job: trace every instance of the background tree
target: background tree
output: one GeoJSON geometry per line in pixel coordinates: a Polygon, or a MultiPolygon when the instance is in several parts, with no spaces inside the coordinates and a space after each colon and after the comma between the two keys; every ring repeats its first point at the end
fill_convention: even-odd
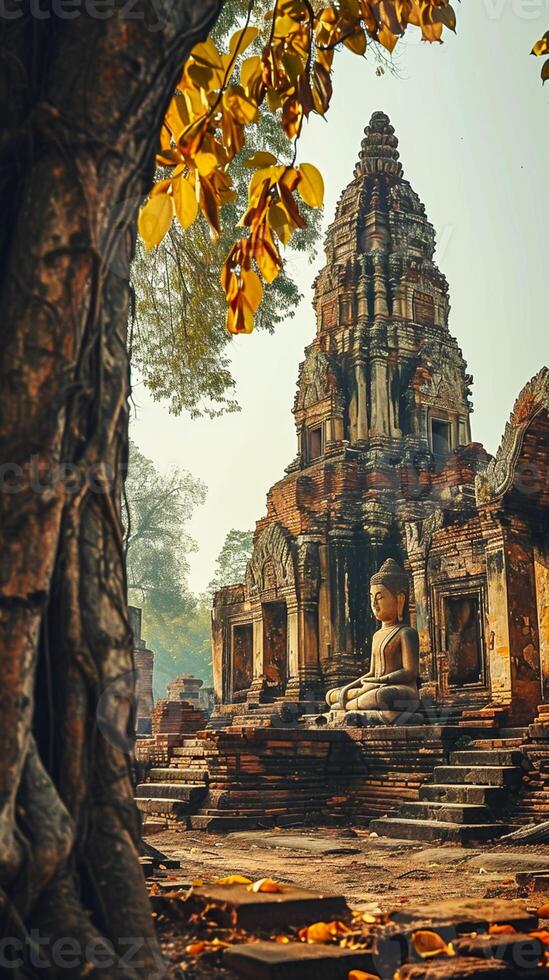
{"type": "Polygon", "coordinates": [[[208,587],[208,593],[211,598],[216,591],[224,586],[239,583],[244,581],[248,561],[252,554],[253,542],[253,530],[244,531],[232,529],[227,533],[224,543],[216,561],[216,565],[214,575],[208,587]]]}
{"type": "Polygon", "coordinates": [[[186,528],[196,508],[205,501],[206,486],[186,471],[174,468],[165,473],[160,472],[140,451],[131,439],[126,490],[128,513],[126,543],[128,588],[129,602],[143,608],[143,633],[148,644],[155,654],[154,679],[156,697],[165,697],[167,682],[181,672],[194,673],[208,684],[211,680],[210,608],[193,594],[188,585],[189,557],[198,547],[186,528]]]}
{"type": "MultiPolygon", "coordinates": [[[[154,398],[167,400],[171,412],[176,415],[188,410],[192,418],[205,413],[211,416],[238,409],[229,359],[231,336],[225,328],[226,303],[220,277],[223,262],[239,235],[237,201],[246,196],[250,172],[244,163],[255,151],[266,151],[289,162],[293,151],[276,116],[265,114],[249,133],[245,151],[238,153],[232,164],[232,178],[237,198],[225,205],[223,225],[218,236],[214,238],[203,214],[185,231],[179,223],[174,223],[157,249],[148,252],[140,242],[132,268],[132,283],[135,290],[135,319],[132,335],[132,362],[154,398]]],[[[272,332],[283,320],[293,317],[302,296],[292,275],[291,267],[287,267],[267,289],[256,320],[256,327],[272,332]]],[[[306,225],[292,239],[290,245],[295,252],[307,252],[312,262],[320,234],[321,216],[320,211],[304,206],[306,225]]],[[[248,3],[235,0],[225,7],[211,35],[217,44],[223,45],[246,17],[248,3]]],[[[270,0],[256,0],[253,17],[259,22],[271,6],[270,0]]],[[[160,179],[167,174],[165,168],[160,168],[160,179]]]]}

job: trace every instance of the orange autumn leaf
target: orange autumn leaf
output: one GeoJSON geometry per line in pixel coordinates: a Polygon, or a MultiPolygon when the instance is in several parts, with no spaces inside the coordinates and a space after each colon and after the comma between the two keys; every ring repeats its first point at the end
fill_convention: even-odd
{"type": "Polygon", "coordinates": [[[256,893],[280,893],[284,890],[282,886],[271,878],[266,878],[260,879],[249,885],[247,890],[256,893]]]}
{"type": "Polygon", "coordinates": [[[308,943],[327,943],[342,936],[348,935],[351,931],[348,926],[338,920],[334,920],[330,922],[318,922],[311,925],[300,930],[298,935],[301,940],[308,943]]]}
{"type": "Polygon", "coordinates": [[[516,929],[512,925],[506,924],[501,925],[499,924],[493,924],[489,926],[488,931],[490,935],[511,934],[516,933],[516,929]]]}
{"type": "Polygon", "coordinates": [[[379,980],[379,975],[375,975],[371,973],[358,970],[351,970],[348,975],[348,980],[379,980]]]}
{"type": "Polygon", "coordinates": [[[545,903],[537,910],[537,914],[539,918],[549,918],[549,903],[545,903]]]}
{"type": "Polygon", "coordinates": [[[549,930],[537,930],[529,933],[529,935],[538,939],[545,945],[549,945],[549,930]]]}
{"type": "Polygon", "coordinates": [[[421,958],[429,958],[442,955],[449,956],[455,955],[451,944],[447,944],[443,938],[433,931],[427,930],[419,930],[413,933],[412,938],[416,951],[421,958]]]}

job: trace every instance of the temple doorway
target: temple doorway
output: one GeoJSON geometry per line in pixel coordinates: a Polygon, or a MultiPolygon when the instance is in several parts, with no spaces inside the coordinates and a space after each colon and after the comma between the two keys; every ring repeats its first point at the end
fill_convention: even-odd
{"type": "Polygon", "coordinates": [[[485,669],[480,601],[480,594],[470,594],[468,595],[446,596],[444,600],[444,615],[445,645],[448,655],[448,685],[452,688],[485,684],[485,669]]]}
{"type": "Polygon", "coordinates": [[[283,694],[287,680],[287,608],[285,602],[273,602],[263,604],[263,642],[264,664],[263,673],[269,692],[274,696],[283,694]]]}
{"type": "Polygon", "coordinates": [[[253,677],[253,627],[250,623],[233,626],[232,649],[232,666],[231,687],[232,701],[244,700],[247,692],[252,683],[253,677]]]}

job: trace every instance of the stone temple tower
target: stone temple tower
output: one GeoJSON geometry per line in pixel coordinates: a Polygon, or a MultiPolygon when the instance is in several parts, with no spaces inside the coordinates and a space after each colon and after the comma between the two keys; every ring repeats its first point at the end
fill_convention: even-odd
{"type": "Polygon", "coordinates": [[[435,234],[420,200],[404,176],[394,130],[384,112],[376,112],[367,127],[353,181],[342,194],[326,242],[326,264],[316,282],[314,303],[317,317],[317,335],[301,368],[299,390],[295,405],[300,462],[311,462],[342,442],[367,454],[370,460],[391,467],[401,462],[439,466],[451,451],[470,442],[470,404],[468,398],[470,380],[458,346],[448,329],[449,302],[447,281],[434,262],[435,234]]]}
{"type": "Polygon", "coordinates": [[[268,491],[266,516],[257,523],[254,550],[244,583],[221,590],[215,598],[213,618],[214,674],[217,700],[225,704],[281,698],[303,702],[320,698],[327,687],[355,678],[367,664],[374,625],[367,597],[369,576],[387,556],[407,563],[407,533],[443,508],[461,512],[474,505],[474,474],[486,454],[470,443],[469,378],[460,349],[448,330],[448,283],[434,261],[435,234],[419,198],[403,175],[394,130],[384,112],[377,112],[366,129],[354,177],[341,196],[326,239],[326,263],[315,284],[316,335],[300,367],[294,411],[299,449],[284,478],[268,491]]]}

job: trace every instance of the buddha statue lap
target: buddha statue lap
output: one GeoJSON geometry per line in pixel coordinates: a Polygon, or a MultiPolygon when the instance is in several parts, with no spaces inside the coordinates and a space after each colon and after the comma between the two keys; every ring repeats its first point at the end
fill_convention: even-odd
{"type": "Polygon", "coordinates": [[[373,637],[370,669],[367,673],[343,687],[330,690],[325,698],[331,710],[347,712],[345,721],[363,725],[394,724],[411,717],[419,706],[418,684],[419,672],[419,637],[417,631],[406,624],[409,588],[407,573],[392,559],[388,559],[377,573],[372,576],[370,584],[370,600],[372,611],[381,625],[373,637]]]}

